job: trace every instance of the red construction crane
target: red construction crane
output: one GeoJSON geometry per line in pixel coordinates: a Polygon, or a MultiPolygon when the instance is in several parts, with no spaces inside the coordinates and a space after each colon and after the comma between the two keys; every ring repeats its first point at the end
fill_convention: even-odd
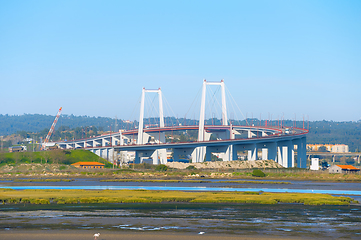
{"type": "Polygon", "coordinates": [[[48,142],[54,130],[56,124],[60,116],[62,109],[62,107],[61,107],[58,112],[54,121],[47,135],[45,140],[42,145],[41,150],[44,150],[47,142],[48,142]]]}

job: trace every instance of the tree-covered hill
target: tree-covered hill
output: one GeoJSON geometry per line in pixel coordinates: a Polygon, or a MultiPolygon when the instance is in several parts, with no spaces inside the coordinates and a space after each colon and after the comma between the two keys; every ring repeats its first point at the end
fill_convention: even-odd
{"type": "MultiPolygon", "coordinates": [[[[4,136],[13,134],[21,131],[32,132],[39,132],[45,129],[49,130],[56,116],[36,114],[25,114],[23,115],[0,115],[0,135],[4,136]]],[[[72,129],[77,127],[84,126],[94,126],[98,128],[101,127],[105,129],[110,126],[114,125],[114,119],[103,117],[73,116],[75,115],[63,115],[58,119],[57,127],[63,126],[67,126],[72,129]]]]}

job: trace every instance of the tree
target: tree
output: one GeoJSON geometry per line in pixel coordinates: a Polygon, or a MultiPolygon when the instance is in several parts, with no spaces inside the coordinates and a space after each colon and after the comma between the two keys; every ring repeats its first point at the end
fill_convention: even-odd
{"type": "Polygon", "coordinates": [[[346,162],[348,165],[352,165],[355,164],[355,160],[352,158],[348,158],[347,160],[346,158],[346,162]]]}
{"type": "Polygon", "coordinates": [[[254,171],[253,169],[252,176],[259,177],[264,177],[267,175],[265,173],[258,169],[255,169],[254,171]]]}
{"type": "Polygon", "coordinates": [[[327,148],[324,146],[322,146],[318,148],[318,152],[328,152],[327,148]]]}
{"type": "Polygon", "coordinates": [[[185,168],[188,170],[197,170],[197,168],[195,167],[196,166],[190,165],[185,168]]]}
{"type": "Polygon", "coordinates": [[[161,164],[159,165],[154,169],[157,171],[167,171],[168,169],[169,168],[165,165],[161,164]]]}
{"type": "Polygon", "coordinates": [[[328,165],[327,161],[323,160],[321,163],[321,165],[322,169],[326,169],[328,166],[328,165]]]}

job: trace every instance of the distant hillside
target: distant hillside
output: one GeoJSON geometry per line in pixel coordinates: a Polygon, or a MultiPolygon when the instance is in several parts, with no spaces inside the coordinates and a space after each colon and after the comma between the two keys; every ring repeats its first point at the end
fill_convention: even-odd
{"type": "Polygon", "coordinates": [[[340,143],[349,145],[350,151],[354,151],[361,152],[361,121],[355,122],[343,122],[321,121],[315,122],[310,122],[310,126],[309,133],[307,137],[307,142],[310,143],[336,144],[340,143]]]}
{"type": "MultiPolygon", "coordinates": [[[[25,114],[23,115],[0,115],[0,135],[10,135],[21,131],[32,132],[39,132],[45,129],[49,130],[56,116],[47,115],[33,114],[25,114]]],[[[75,115],[62,115],[57,123],[57,127],[63,126],[67,126],[70,128],[74,128],[84,126],[94,126],[98,128],[101,127],[105,129],[109,129],[109,126],[114,125],[115,122],[114,119],[103,117],[73,116],[75,115]]]]}

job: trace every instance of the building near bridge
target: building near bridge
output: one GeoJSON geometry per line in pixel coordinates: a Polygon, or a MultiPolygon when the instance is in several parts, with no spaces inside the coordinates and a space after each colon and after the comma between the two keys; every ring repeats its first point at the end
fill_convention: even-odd
{"type": "Polygon", "coordinates": [[[344,144],[335,144],[337,145],[333,145],[332,148],[331,152],[336,153],[348,153],[349,151],[349,146],[344,144]]]}
{"type": "Polygon", "coordinates": [[[27,147],[25,146],[15,146],[7,148],[9,149],[9,152],[23,152],[27,151],[27,147]]]}
{"type": "Polygon", "coordinates": [[[319,151],[320,146],[321,147],[325,147],[328,152],[337,153],[348,153],[349,151],[349,146],[344,144],[307,144],[307,150],[310,151],[319,151]]]}
{"type": "Polygon", "coordinates": [[[78,163],[70,164],[73,166],[79,168],[104,168],[105,164],[97,162],[76,162],[78,163]]]}
{"type": "Polygon", "coordinates": [[[355,167],[351,165],[334,165],[329,168],[329,173],[356,173],[360,171],[360,169],[355,167]]]}

